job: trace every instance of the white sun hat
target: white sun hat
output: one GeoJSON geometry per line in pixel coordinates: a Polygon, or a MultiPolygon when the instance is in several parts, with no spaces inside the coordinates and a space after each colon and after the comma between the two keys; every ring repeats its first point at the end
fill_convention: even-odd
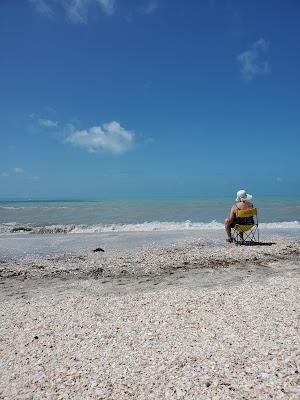
{"type": "Polygon", "coordinates": [[[239,190],[237,193],[236,201],[243,201],[241,202],[247,201],[251,201],[253,196],[249,194],[247,194],[245,190],[239,190]]]}

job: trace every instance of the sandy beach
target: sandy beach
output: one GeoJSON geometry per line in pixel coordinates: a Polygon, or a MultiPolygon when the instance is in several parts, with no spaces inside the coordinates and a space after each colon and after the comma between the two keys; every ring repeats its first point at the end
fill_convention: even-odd
{"type": "Polygon", "coordinates": [[[0,111],[0,400],[300,400],[300,112],[300,0],[280,1],[195,0],[191,1],[152,0],[46,0],[0,1],[1,88],[0,111]]]}
{"type": "Polygon", "coordinates": [[[0,347],[1,369],[0,399],[198,399],[202,398],[225,399],[294,399],[299,398],[299,327],[300,241],[272,235],[265,242],[274,245],[256,246],[214,245],[190,238],[175,243],[101,252],[84,251],[80,254],[31,257],[15,260],[2,260],[0,266],[1,282],[1,342],[0,347]]]}

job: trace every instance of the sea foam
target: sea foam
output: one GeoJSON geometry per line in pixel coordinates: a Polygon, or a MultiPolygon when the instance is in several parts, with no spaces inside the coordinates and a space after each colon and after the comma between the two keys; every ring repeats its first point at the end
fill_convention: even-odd
{"type": "MultiPolygon", "coordinates": [[[[165,222],[159,221],[145,222],[138,224],[97,224],[93,225],[81,224],[63,224],[39,226],[35,226],[31,224],[6,223],[0,224],[0,233],[3,234],[21,233],[42,234],[57,234],[61,233],[68,234],[96,233],[107,232],[137,232],[172,231],[195,230],[219,230],[224,229],[224,225],[221,223],[214,220],[210,222],[192,222],[188,220],[183,222],[165,222]]],[[[300,221],[286,221],[284,222],[259,223],[259,229],[300,229],[300,221]]]]}

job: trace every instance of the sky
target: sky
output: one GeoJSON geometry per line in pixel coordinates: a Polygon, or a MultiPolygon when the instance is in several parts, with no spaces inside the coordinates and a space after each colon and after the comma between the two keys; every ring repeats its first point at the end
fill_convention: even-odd
{"type": "Polygon", "coordinates": [[[296,0],[188,0],[0,0],[0,198],[88,198],[142,196],[228,196],[243,188],[253,195],[300,195],[300,23],[300,2],[296,0]]]}

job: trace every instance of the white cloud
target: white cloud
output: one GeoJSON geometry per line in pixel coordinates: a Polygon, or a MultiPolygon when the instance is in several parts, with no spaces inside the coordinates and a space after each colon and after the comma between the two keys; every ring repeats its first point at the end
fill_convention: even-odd
{"type": "Polygon", "coordinates": [[[159,7],[159,5],[158,1],[154,0],[153,0],[146,4],[141,8],[141,10],[142,14],[146,15],[150,15],[154,13],[159,7]]]}
{"type": "Polygon", "coordinates": [[[237,56],[237,60],[240,64],[242,73],[245,79],[249,80],[253,79],[256,75],[268,73],[269,71],[269,63],[267,58],[267,54],[269,43],[265,39],[261,38],[250,46],[249,50],[243,52],[237,56]]]}
{"type": "Polygon", "coordinates": [[[106,151],[115,154],[121,154],[133,148],[135,136],[133,132],[125,130],[118,122],[114,121],[103,125],[93,127],[86,130],[78,130],[72,133],[66,138],[65,142],[82,147],[91,152],[106,151]]]}
{"type": "Polygon", "coordinates": [[[29,0],[35,7],[38,13],[48,17],[52,17],[63,10],[65,14],[65,18],[72,23],[77,24],[86,23],[88,19],[88,14],[90,10],[93,6],[97,6],[102,9],[105,14],[110,15],[114,14],[115,8],[115,0],[50,0],[29,0]]]}
{"type": "Polygon", "coordinates": [[[58,126],[58,122],[57,121],[53,121],[49,119],[39,119],[38,122],[39,126],[49,128],[53,127],[57,127],[58,126]]]}
{"type": "Polygon", "coordinates": [[[17,167],[14,168],[14,173],[17,174],[25,174],[26,172],[23,168],[17,167]]]}
{"type": "Polygon", "coordinates": [[[283,178],[278,176],[279,177],[275,177],[277,178],[275,179],[277,183],[282,183],[283,182],[283,178]]]}

